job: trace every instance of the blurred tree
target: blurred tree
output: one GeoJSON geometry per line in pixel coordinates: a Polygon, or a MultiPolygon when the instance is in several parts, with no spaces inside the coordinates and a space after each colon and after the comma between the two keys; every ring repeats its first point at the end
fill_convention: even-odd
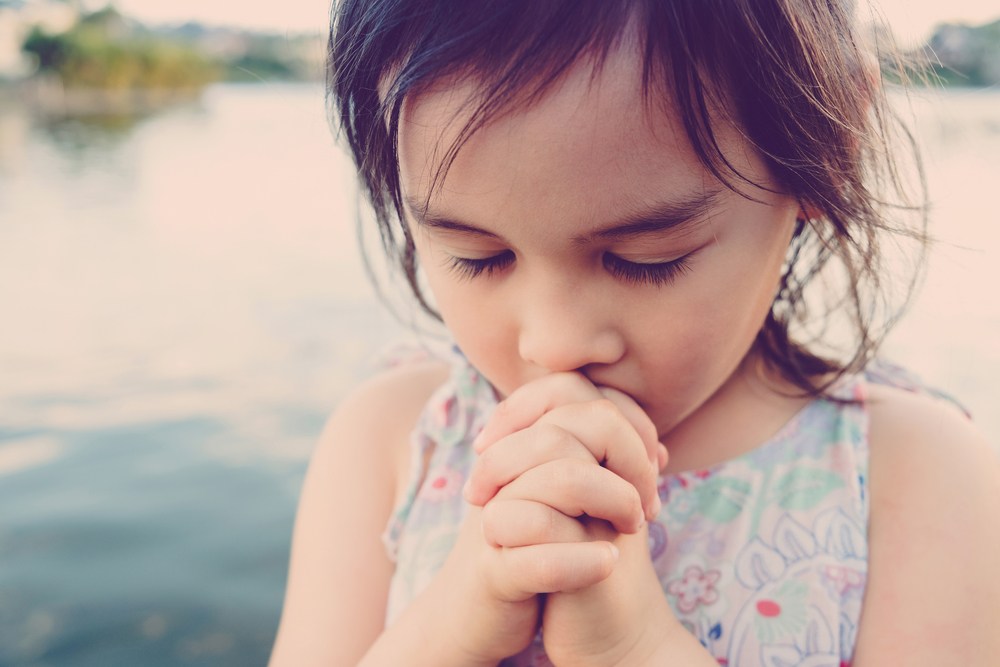
{"type": "Polygon", "coordinates": [[[137,35],[122,16],[112,7],[86,16],[69,31],[58,35],[50,35],[37,28],[32,31],[23,46],[24,51],[35,56],[39,69],[56,74],[66,87],[109,89],[197,89],[222,77],[223,69],[220,64],[206,57],[194,47],[148,34],[137,35]]]}
{"type": "Polygon", "coordinates": [[[945,24],[937,27],[929,42],[928,54],[936,75],[948,84],[972,86],[992,86],[1000,84],[1000,20],[977,27],[970,26],[945,24]]]}

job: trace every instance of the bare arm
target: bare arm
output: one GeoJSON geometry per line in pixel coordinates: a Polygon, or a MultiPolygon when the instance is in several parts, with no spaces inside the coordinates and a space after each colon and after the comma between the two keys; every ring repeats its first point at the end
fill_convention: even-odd
{"type": "MultiPolygon", "coordinates": [[[[391,627],[384,629],[386,603],[393,569],[381,542],[381,534],[409,471],[409,434],[430,394],[447,377],[443,368],[394,371],[364,386],[340,407],[325,430],[307,474],[298,511],[284,612],[271,660],[270,667],[334,667],[360,665],[471,667],[492,665],[528,646],[536,631],[539,608],[537,593],[550,591],[547,580],[538,573],[545,566],[536,559],[510,558],[489,547],[483,537],[478,507],[470,511],[451,554],[426,589],[411,602],[391,627]]],[[[577,568],[556,584],[578,588],[591,584],[600,573],[593,568],[577,568]]]]}
{"type": "Polygon", "coordinates": [[[870,473],[872,500],[869,534],[869,576],[854,662],[855,667],[874,667],[891,664],[934,667],[995,664],[1000,651],[1000,577],[996,577],[1000,554],[1000,463],[983,436],[962,416],[945,404],[895,390],[873,388],[870,473]]]}
{"type": "Polygon", "coordinates": [[[295,527],[288,584],[281,623],[271,660],[270,667],[295,667],[355,665],[383,631],[389,584],[394,569],[380,540],[395,501],[401,478],[407,477],[408,436],[431,392],[447,378],[447,368],[437,365],[419,365],[391,371],[367,383],[345,400],[326,426],[311,461],[302,491],[295,527]]]}

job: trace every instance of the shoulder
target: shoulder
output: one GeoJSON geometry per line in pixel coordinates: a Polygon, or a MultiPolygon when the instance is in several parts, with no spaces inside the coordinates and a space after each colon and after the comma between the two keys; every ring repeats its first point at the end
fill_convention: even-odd
{"type": "Polygon", "coordinates": [[[319,447],[337,447],[340,440],[338,433],[344,430],[355,432],[362,431],[376,437],[381,441],[401,435],[405,438],[414,427],[421,412],[435,390],[449,378],[449,368],[444,362],[426,361],[403,365],[381,373],[361,385],[343,400],[328,422],[320,439],[319,447]]]}
{"type": "Polygon", "coordinates": [[[345,398],[328,422],[320,438],[311,467],[322,465],[324,459],[342,461],[346,458],[362,457],[374,468],[383,473],[378,476],[393,484],[393,500],[408,478],[410,462],[409,437],[430,397],[449,378],[449,367],[442,362],[426,361],[399,366],[384,372],[367,381],[345,398]],[[385,473],[392,473],[387,479],[385,473]]]}
{"type": "Polygon", "coordinates": [[[950,449],[949,443],[954,443],[954,447],[971,454],[978,452],[983,455],[991,452],[990,446],[971,420],[954,404],[946,400],[889,386],[869,383],[867,405],[870,416],[870,439],[878,446],[891,449],[902,446],[928,448],[927,453],[932,454],[941,448],[950,449]]]}
{"type": "Polygon", "coordinates": [[[897,492],[912,487],[914,478],[935,488],[951,488],[953,495],[955,483],[963,478],[1000,479],[1000,463],[995,452],[970,419],[957,407],[946,400],[891,387],[869,384],[868,388],[869,436],[872,463],[881,478],[880,484],[885,491],[888,485],[897,492]],[[948,474],[962,474],[961,478],[952,477],[948,474]]]}
{"type": "Polygon", "coordinates": [[[995,521],[1000,512],[1000,462],[990,444],[961,411],[945,401],[889,387],[870,385],[869,424],[871,514],[869,526],[869,579],[855,663],[858,667],[890,663],[917,665],[982,664],[999,649],[994,630],[1000,615],[1000,582],[993,573],[1000,558],[1000,532],[995,521]]]}
{"type": "Polygon", "coordinates": [[[881,531],[898,532],[901,525],[918,526],[934,533],[971,526],[975,521],[989,520],[991,527],[1000,509],[1000,460],[984,436],[959,409],[947,401],[884,386],[871,386],[868,400],[869,424],[870,471],[873,537],[878,538],[881,531]]]}

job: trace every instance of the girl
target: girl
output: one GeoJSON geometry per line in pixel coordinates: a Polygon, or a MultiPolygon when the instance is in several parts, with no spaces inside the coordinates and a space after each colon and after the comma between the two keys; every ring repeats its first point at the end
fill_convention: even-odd
{"type": "Polygon", "coordinates": [[[879,335],[880,245],[887,234],[922,241],[922,228],[888,220],[923,212],[909,203],[888,149],[892,128],[875,65],[852,32],[851,7],[823,0],[346,0],[337,6],[331,41],[330,91],[384,238],[422,305],[442,318],[460,350],[449,363],[406,364],[359,389],[332,417],[310,466],[298,514],[285,609],[271,665],[738,665],[783,666],[986,665],[1000,655],[1000,582],[993,570],[1000,557],[1000,467],[990,448],[958,410],[907,380],[903,372],[870,363],[879,335]],[[857,330],[856,348],[840,361],[810,341],[805,288],[824,285],[857,330]]]}

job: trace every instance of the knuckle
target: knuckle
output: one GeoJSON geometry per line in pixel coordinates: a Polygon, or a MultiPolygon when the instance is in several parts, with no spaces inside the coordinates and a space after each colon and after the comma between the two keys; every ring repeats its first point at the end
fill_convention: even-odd
{"type": "Polygon", "coordinates": [[[513,409],[511,402],[511,397],[508,397],[497,404],[494,410],[493,419],[492,417],[491,422],[498,419],[500,420],[504,419],[510,415],[513,409]]]}
{"type": "Polygon", "coordinates": [[[489,546],[494,547],[501,545],[500,524],[499,518],[497,515],[498,510],[496,506],[487,505],[484,509],[481,518],[481,527],[483,538],[489,546]]]}
{"type": "Polygon", "coordinates": [[[498,503],[492,502],[493,503],[488,503],[483,507],[480,518],[481,523],[484,533],[488,533],[494,529],[497,521],[498,503]]]}
{"type": "Polygon", "coordinates": [[[556,465],[549,467],[550,481],[554,488],[564,492],[569,492],[590,481],[599,469],[598,467],[576,459],[563,459],[556,465]]]}
{"type": "Polygon", "coordinates": [[[602,398],[589,402],[590,408],[596,417],[611,420],[618,422],[623,418],[619,409],[612,401],[606,398],[602,398]]]}
{"type": "Polygon", "coordinates": [[[558,453],[568,450],[575,442],[575,437],[567,430],[555,424],[549,423],[544,423],[539,425],[546,449],[551,453],[558,453]]]}
{"type": "Polygon", "coordinates": [[[635,432],[626,418],[614,403],[607,399],[598,399],[587,404],[587,410],[590,416],[594,421],[602,426],[602,431],[614,444],[621,441],[620,435],[625,434],[630,441],[635,432]]]}
{"type": "Polygon", "coordinates": [[[478,481],[490,481],[494,478],[495,470],[497,466],[497,457],[498,453],[495,447],[490,447],[480,454],[474,468],[476,468],[474,478],[478,481]]]}

